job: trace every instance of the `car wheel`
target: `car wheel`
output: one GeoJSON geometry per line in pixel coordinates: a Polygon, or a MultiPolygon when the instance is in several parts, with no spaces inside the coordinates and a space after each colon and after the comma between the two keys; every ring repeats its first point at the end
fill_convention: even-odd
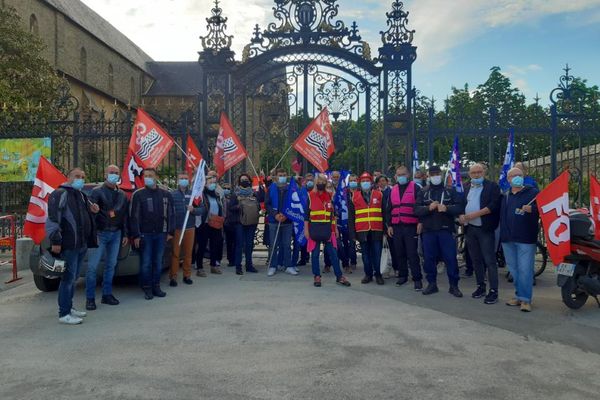
{"type": "Polygon", "coordinates": [[[59,278],[54,279],[50,279],[40,275],[34,275],[34,282],[36,286],[40,291],[45,292],[50,292],[58,290],[60,282],[59,278]]]}

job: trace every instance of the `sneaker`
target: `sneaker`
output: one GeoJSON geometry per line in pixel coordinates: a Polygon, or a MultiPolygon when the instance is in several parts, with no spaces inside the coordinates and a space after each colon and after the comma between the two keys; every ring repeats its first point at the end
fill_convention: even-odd
{"type": "Polygon", "coordinates": [[[152,290],[152,294],[156,297],[161,297],[161,298],[166,296],[166,294],[165,292],[161,290],[160,286],[155,286],[152,290]]]}
{"type": "Polygon", "coordinates": [[[421,280],[417,280],[419,281],[414,281],[414,290],[417,291],[422,291],[423,289],[423,285],[421,280]]]}
{"type": "Polygon", "coordinates": [[[211,267],[210,270],[211,274],[218,274],[218,275],[222,274],[222,272],[218,266],[213,266],[215,267],[211,267]]]}
{"type": "Polygon", "coordinates": [[[520,311],[525,312],[531,312],[531,304],[523,301],[522,303],[521,301],[520,311]]]}
{"type": "Polygon", "coordinates": [[[336,279],[336,283],[343,286],[348,287],[352,286],[351,285],[351,284],[347,279],[345,276],[341,276],[340,278],[336,279]]]}
{"type": "Polygon", "coordinates": [[[59,318],[59,323],[70,325],[75,325],[80,324],[84,321],[81,318],[68,314],[64,316],[59,318]]]}
{"type": "Polygon", "coordinates": [[[401,286],[407,283],[408,282],[408,278],[406,277],[401,277],[397,280],[396,285],[397,286],[401,286]]]}
{"type": "Polygon", "coordinates": [[[221,265],[220,261],[215,261],[216,267],[220,267],[221,265]]]}
{"type": "Polygon", "coordinates": [[[484,297],[486,294],[486,287],[484,286],[478,286],[476,290],[472,294],[472,298],[478,299],[484,297]]]}
{"type": "Polygon", "coordinates": [[[79,311],[73,308],[72,307],[70,314],[71,315],[75,317],[82,318],[87,316],[87,313],[83,311],[79,311]]]}
{"type": "Polygon", "coordinates": [[[521,305],[521,301],[515,298],[514,298],[504,303],[508,306],[516,307],[521,305]]]}
{"type": "Polygon", "coordinates": [[[119,305],[120,303],[112,294],[110,295],[103,295],[101,301],[102,304],[113,305],[119,305]]]}
{"type": "Polygon", "coordinates": [[[246,267],[246,272],[251,273],[258,273],[259,271],[255,268],[252,266],[248,267],[246,267]]]}
{"type": "Polygon", "coordinates": [[[422,294],[425,295],[430,295],[439,292],[439,290],[436,284],[434,283],[429,283],[426,289],[422,291],[422,294]]]}
{"type": "Polygon", "coordinates": [[[487,304],[494,304],[498,302],[498,292],[495,290],[490,290],[486,297],[485,296],[484,303],[487,304]]]}
{"type": "Polygon", "coordinates": [[[201,277],[207,277],[207,275],[203,268],[199,269],[198,269],[196,273],[196,276],[201,277]]]}
{"type": "Polygon", "coordinates": [[[236,275],[243,275],[244,273],[241,267],[237,268],[236,269],[236,275]]]}
{"type": "Polygon", "coordinates": [[[299,273],[300,271],[298,267],[297,266],[293,266],[295,267],[292,267],[295,271],[299,273]]]}
{"type": "Polygon", "coordinates": [[[321,280],[321,276],[315,276],[314,279],[313,285],[316,287],[321,287],[322,285],[321,280]]]}
{"type": "Polygon", "coordinates": [[[91,310],[96,310],[97,308],[95,301],[95,299],[86,299],[86,310],[93,311],[91,310]]]}
{"type": "Polygon", "coordinates": [[[459,290],[458,286],[452,285],[449,289],[449,293],[453,295],[454,297],[461,298],[463,297],[463,293],[459,290]]]}
{"type": "Polygon", "coordinates": [[[267,276],[268,275],[270,277],[276,274],[277,270],[278,269],[274,267],[270,267],[268,270],[267,276]]]}
{"type": "Polygon", "coordinates": [[[188,277],[184,277],[183,279],[183,283],[187,284],[185,285],[189,285],[193,284],[193,280],[192,279],[188,277]]]}
{"type": "Polygon", "coordinates": [[[146,300],[152,300],[154,297],[153,293],[151,288],[148,287],[144,287],[143,290],[145,297],[146,300]]]}
{"type": "Polygon", "coordinates": [[[384,285],[385,282],[382,276],[381,275],[377,275],[376,277],[375,275],[375,278],[377,285],[384,285]]]}
{"type": "Polygon", "coordinates": [[[362,284],[367,284],[373,281],[373,278],[369,276],[365,276],[361,281],[362,284]]]}
{"type": "Polygon", "coordinates": [[[169,283],[169,286],[172,287],[177,287],[178,285],[177,281],[175,279],[171,279],[169,283]]]}
{"type": "Polygon", "coordinates": [[[295,268],[291,267],[289,267],[285,269],[285,273],[295,276],[299,274],[298,273],[295,268]]]}

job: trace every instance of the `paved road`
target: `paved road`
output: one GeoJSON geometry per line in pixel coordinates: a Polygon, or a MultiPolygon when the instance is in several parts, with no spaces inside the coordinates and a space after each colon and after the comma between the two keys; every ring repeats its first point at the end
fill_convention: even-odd
{"type": "MultiPolygon", "coordinates": [[[[547,271],[538,282],[533,314],[526,314],[500,304],[488,306],[470,298],[456,299],[447,294],[443,283],[441,293],[427,298],[407,287],[396,288],[389,279],[383,287],[359,284],[360,274],[352,274],[353,288],[336,287],[331,276],[325,276],[323,288],[313,288],[308,268],[298,278],[280,274],[268,279],[264,273],[239,277],[229,268],[224,275],[196,278],[193,286],[166,288],[167,298],[146,301],[134,284],[120,284],[115,291],[123,304],[116,307],[101,306],[79,327],[60,326],[56,319],[56,293],[38,293],[31,282],[0,293],[0,399],[361,399],[599,399],[600,349],[595,343],[600,337],[600,311],[592,302],[575,314],[561,304],[552,273],[547,271]]],[[[472,278],[461,282],[465,294],[474,288],[472,278]]],[[[84,301],[81,284],[75,302],[81,306],[84,301]]],[[[508,288],[500,293],[504,300],[510,297],[508,288]]]]}

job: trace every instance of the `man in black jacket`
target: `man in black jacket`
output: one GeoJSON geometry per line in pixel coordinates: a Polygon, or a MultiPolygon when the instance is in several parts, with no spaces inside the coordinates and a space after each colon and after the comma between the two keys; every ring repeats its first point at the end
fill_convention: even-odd
{"type": "Polygon", "coordinates": [[[414,209],[415,214],[423,225],[422,238],[425,258],[424,265],[428,286],[422,293],[428,295],[438,292],[437,281],[437,262],[440,254],[445,263],[450,286],[449,292],[456,297],[463,297],[458,287],[459,277],[456,244],[453,234],[455,229],[454,219],[464,212],[463,200],[453,187],[446,187],[442,181],[441,171],[440,167],[435,165],[429,168],[429,174],[430,184],[421,190],[418,195],[414,209]]]}
{"type": "Polygon", "coordinates": [[[111,305],[118,305],[119,301],[114,296],[112,292],[112,283],[121,245],[127,245],[127,225],[128,203],[125,193],[117,187],[117,183],[120,178],[119,168],[115,165],[109,165],[105,171],[106,180],[103,184],[93,189],[90,196],[91,201],[98,204],[100,210],[96,217],[99,247],[90,252],[88,259],[88,266],[86,276],[86,310],[96,310],[95,296],[96,286],[96,275],[97,267],[102,257],[104,257],[103,286],[101,303],[111,305]]]}
{"type": "Polygon", "coordinates": [[[80,324],[87,313],[75,310],[72,304],[75,283],[80,274],[80,268],[88,248],[97,247],[96,227],[93,214],[98,213],[99,209],[98,205],[91,202],[82,191],[85,183],[85,174],[81,168],[75,168],[68,172],[68,182],[62,185],[49,196],[48,207],[48,218],[45,225],[46,235],[51,244],[51,250],[54,255],[59,255],[66,261],[66,270],[61,278],[58,292],[59,322],[71,325],[80,324]]]}
{"type": "Polygon", "coordinates": [[[469,169],[470,182],[465,189],[466,206],[464,214],[460,215],[459,221],[465,228],[465,237],[467,246],[475,272],[478,287],[472,295],[473,298],[480,298],[485,296],[484,304],[495,304],[498,300],[498,271],[496,259],[495,238],[495,231],[499,223],[500,189],[497,184],[484,178],[485,170],[482,164],[474,164],[469,169]],[[487,268],[490,290],[486,297],[485,272],[487,268]]]}
{"type": "Polygon", "coordinates": [[[175,214],[171,192],[158,187],[156,169],[148,168],[143,171],[145,187],[136,191],[131,198],[130,215],[130,227],[131,235],[135,247],[140,249],[140,271],[141,283],[146,299],[151,300],[154,296],[163,298],[167,294],[160,289],[160,280],[163,263],[164,249],[167,241],[172,239],[175,229],[175,214]]]}

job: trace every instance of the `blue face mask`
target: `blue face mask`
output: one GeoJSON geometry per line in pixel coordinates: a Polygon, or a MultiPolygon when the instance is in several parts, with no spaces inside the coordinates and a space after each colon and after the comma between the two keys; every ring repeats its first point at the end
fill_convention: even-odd
{"type": "Polygon", "coordinates": [[[231,191],[230,189],[224,189],[224,195],[230,195],[231,191]]]}
{"type": "Polygon", "coordinates": [[[208,186],[208,190],[213,191],[215,190],[217,186],[216,183],[210,183],[208,186]]]}
{"type": "Polygon", "coordinates": [[[350,181],[348,185],[350,189],[356,189],[358,187],[358,183],[355,181],[350,181]]]}
{"type": "Polygon", "coordinates": [[[511,186],[514,187],[518,188],[523,187],[524,183],[524,178],[521,176],[515,176],[511,181],[511,186]]]}
{"type": "Polygon", "coordinates": [[[155,185],[155,181],[154,178],[146,177],[144,179],[144,183],[146,187],[153,187],[155,185]]]}
{"type": "Polygon", "coordinates": [[[107,182],[114,185],[115,184],[117,184],[120,178],[118,174],[112,173],[111,173],[107,175],[107,182]]]}
{"type": "Polygon", "coordinates": [[[371,182],[361,182],[361,189],[367,191],[371,189],[371,182]]]}
{"type": "Polygon", "coordinates": [[[421,179],[413,179],[414,182],[419,185],[423,185],[423,180],[421,179]]]}
{"type": "Polygon", "coordinates": [[[189,180],[187,179],[180,179],[178,182],[179,186],[183,188],[187,188],[189,184],[189,180]]]}
{"type": "Polygon", "coordinates": [[[278,179],[278,183],[281,184],[286,184],[287,182],[287,177],[283,176],[279,176],[278,179]]]}
{"type": "Polygon", "coordinates": [[[314,186],[314,182],[312,181],[308,181],[306,185],[308,187],[306,188],[312,189],[314,186]]]}
{"type": "Polygon", "coordinates": [[[400,185],[404,185],[408,183],[408,177],[404,176],[399,176],[397,177],[397,181],[400,185]]]}
{"type": "Polygon", "coordinates": [[[477,185],[482,185],[484,181],[484,178],[482,177],[478,178],[473,178],[471,179],[471,183],[477,185]]]}
{"type": "Polygon", "coordinates": [[[80,178],[75,178],[72,183],[72,187],[77,190],[79,190],[79,191],[83,189],[85,182],[85,180],[80,178]]]}

